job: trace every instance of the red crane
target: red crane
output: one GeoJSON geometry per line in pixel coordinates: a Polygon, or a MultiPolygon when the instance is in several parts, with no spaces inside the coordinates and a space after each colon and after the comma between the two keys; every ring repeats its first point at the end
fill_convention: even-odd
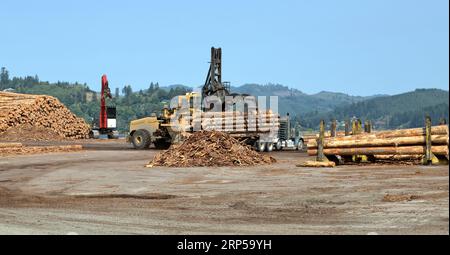
{"type": "Polygon", "coordinates": [[[107,125],[107,115],[106,98],[112,98],[109,87],[107,76],[104,74],[101,79],[101,101],[100,116],[99,127],[100,129],[104,129],[108,128],[107,125]]]}
{"type": "Polygon", "coordinates": [[[116,125],[116,108],[112,106],[107,106],[106,100],[107,98],[111,99],[112,98],[107,77],[105,74],[101,78],[101,93],[99,121],[98,126],[96,125],[91,131],[91,137],[98,138],[102,135],[106,135],[110,138],[118,138],[118,133],[116,125]]]}

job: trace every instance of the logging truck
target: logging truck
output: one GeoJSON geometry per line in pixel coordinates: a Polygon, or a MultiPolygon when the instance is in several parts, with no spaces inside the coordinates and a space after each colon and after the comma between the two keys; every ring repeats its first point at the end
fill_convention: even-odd
{"type": "Polygon", "coordinates": [[[292,150],[304,150],[305,146],[304,138],[301,136],[300,131],[298,127],[293,127],[290,119],[289,112],[287,115],[279,118],[279,126],[278,135],[274,141],[274,149],[277,150],[289,149],[292,150]]]}
{"type": "Polygon", "coordinates": [[[202,130],[213,130],[225,132],[229,134],[233,137],[255,147],[259,151],[272,151],[279,140],[278,138],[279,118],[277,114],[274,114],[269,111],[259,112],[255,111],[247,112],[232,111],[224,112],[219,111],[213,112],[209,111],[205,112],[202,108],[189,107],[187,108],[182,106],[191,105],[201,98],[201,94],[193,92],[182,96],[177,97],[179,104],[174,107],[164,106],[159,116],[152,116],[131,121],[130,128],[127,140],[133,144],[134,148],[139,149],[146,149],[152,144],[158,149],[167,149],[171,144],[181,142],[190,133],[202,130]]]}
{"type": "Polygon", "coordinates": [[[156,148],[164,149],[175,143],[182,141],[184,137],[190,133],[202,130],[215,130],[224,132],[255,147],[259,151],[271,151],[278,142],[278,134],[279,120],[278,115],[269,111],[257,109],[256,98],[243,94],[230,93],[229,82],[222,82],[222,49],[211,47],[211,60],[206,80],[199,93],[193,92],[173,98],[170,105],[163,108],[160,116],[153,116],[131,121],[128,139],[136,149],[146,149],[153,143],[156,148]],[[227,106],[232,106],[231,110],[227,106]]]}

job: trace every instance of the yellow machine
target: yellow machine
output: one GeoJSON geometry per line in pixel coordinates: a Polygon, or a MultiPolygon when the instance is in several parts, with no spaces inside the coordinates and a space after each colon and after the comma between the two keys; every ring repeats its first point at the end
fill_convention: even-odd
{"type": "MultiPolygon", "coordinates": [[[[202,130],[202,112],[209,112],[226,111],[225,107],[226,97],[249,96],[244,94],[243,95],[230,93],[230,86],[228,82],[222,82],[222,52],[220,48],[211,48],[211,60],[210,65],[205,83],[202,88],[200,93],[191,92],[175,98],[172,102],[171,107],[165,106],[162,111],[159,117],[148,117],[131,121],[130,126],[129,141],[131,141],[136,149],[147,149],[153,142],[156,148],[163,149],[168,148],[170,144],[179,142],[183,140],[183,135],[196,130],[202,130]],[[213,98],[219,99],[222,104],[215,103],[216,101],[207,101],[213,98]],[[202,99],[206,99],[205,105],[200,104],[202,99]],[[210,109],[211,102],[215,109],[210,109]]],[[[260,122],[257,130],[252,130],[248,129],[234,132],[228,130],[224,131],[250,145],[254,145],[259,151],[271,151],[275,142],[270,139],[262,139],[263,134],[268,132],[261,129],[267,129],[270,124],[260,122]]],[[[242,121],[239,125],[246,126],[242,121]]],[[[257,112],[255,99],[255,111],[257,112]]],[[[247,112],[251,111],[248,108],[247,112]]]]}
{"type": "Polygon", "coordinates": [[[174,116],[178,116],[181,110],[185,109],[189,109],[188,113],[191,117],[195,110],[193,106],[193,103],[196,97],[201,97],[198,93],[192,93],[186,93],[186,95],[177,97],[178,103],[174,108],[164,107],[159,117],[155,116],[138,119],[130,122],[130,129],[128,139],[136,149],[146,149],[153,143],[157,149],[166,149],[173,143],[180,142],[182,132],[187,130],[183,129],[183,121],[178,119],[176,124],[171,121],[174,116]],[[186,104],[190,104],[188,108],[186,106],[186,104]]]}

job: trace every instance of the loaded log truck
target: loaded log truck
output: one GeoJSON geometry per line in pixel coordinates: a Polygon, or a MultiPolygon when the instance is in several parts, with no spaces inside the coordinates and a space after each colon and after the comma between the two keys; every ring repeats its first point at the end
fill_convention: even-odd
{"type": "Polygon", "coordinates": [[[119,134],[117,130],[116,117],[116,106],[108,106],[106,100],[112,98],[111,92],[109,87],[109,83],[106,75],[104,74],[101,78],[101,89],[100,108],[99,119],[94,121],[90,133],[90,137],[96,139],[100,138],[101,135],[106,135],[110,139],[115,139],[119,138],[119,134]]]}
{"type": "Polygon", "coordinates": [[[231,94],[229,83],[222,81],[222,57],[220,48],[211,48],[211,60],[209,69],[205,83],[201,89],[201,93],[192,92],[178,97],[178,106],[170,108],[166,106],[162,109],[162,113],[158,116],[141,118],[130,122],[130,130],[127,139],[137,149],[146,149],[153,143],[157,149],[166,149],[173,143],[181,142],[184,133],[194,132],[194,113],[197,116],[214,115],[216,112],[225,119],[232,119],[234,122],[238,117],[237,115],[242,118],[239,123],[234,123],[231,130],[223,129],[222,122],[205,128],[204,123],[195,123],[201,125],[201,130],[219,130],[225,132],[238,139],[252,146],[259,151],[272,151],[277,141],[279,121],[278,114],[272,114],[270,111],[259,113],[257,107],[255,98],[250,97],[250,104],[247,104],[244,113],[229,112],[225,112],[225,100],[231,96],[234,98],[238,96],[246,97],[250,95],[240,94],[231,94]],[[180,132],[179,125],[175,128],[173,121],[173,116],[187,108],[182,108],[183,104],[189,106],[187,123],[180,132]],[[248,119],[250,112],[266,116],[276,116],[262,122],[258,120],[253,122],[248,119]],[[211,96],[220,99],[223,105],[213,109],[209,106],[215,102],[208,102],[204,103],[201,99],[211,98],[211,96]],[[192,107],[197,99],[201,104],[200,109],[192,107]],[[238,125],[241,130],[237,131],[238,125]]]}

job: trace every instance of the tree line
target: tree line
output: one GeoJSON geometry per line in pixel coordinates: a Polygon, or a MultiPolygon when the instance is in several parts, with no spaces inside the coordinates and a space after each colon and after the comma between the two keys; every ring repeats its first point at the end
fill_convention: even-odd
{"type": "MultiPolygon", "coordinates": [[[[100,107],[99,101],[100,97],[99,92],[93,90],[86,84],[63,82],[59,82],[52,83],[45,81],[40,81],[38,76],[15,77],[10,78],[8,69],[2,67],[0,73],[0,90],[10,90],[18,93],[50,95],[57,98],[70,109],[73,113],[91,123],[97,119],[99,115],[100,107]]],[[[131,120],[144,117],[149,116],[153,113],[159,113],[164,105],[168,104],[169,100],[175,96],[184,94],[192,90],[186,87],[176,86],[169,89],[160,87],[159,83],[151,82],[147,89],[141,89],[137,91],[133,91],[132,86],[127,84],[120,89],[116,88],[113,94],[113,98],[107,101],[108,105],[114,105],[117,109],[117,124],[120,131],[126,131],[131,120]]]]}

